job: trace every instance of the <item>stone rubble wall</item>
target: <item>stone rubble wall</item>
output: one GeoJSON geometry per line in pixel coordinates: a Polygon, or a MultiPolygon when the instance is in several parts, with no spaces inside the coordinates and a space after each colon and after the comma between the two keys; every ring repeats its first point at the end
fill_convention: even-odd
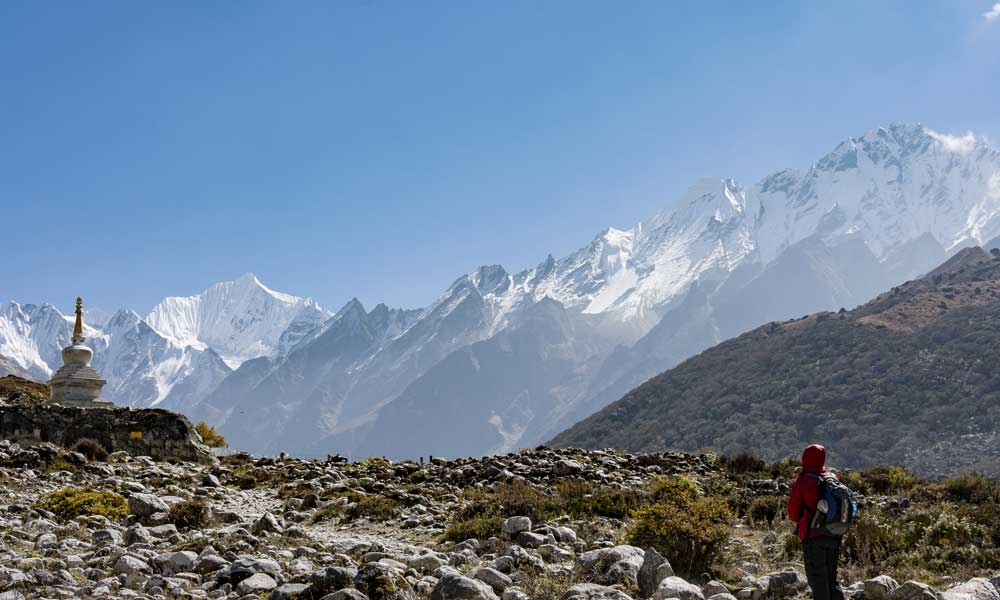
{"type": "Polygon", "coordinates": [[[205,445],[189,420],[182,415],[163,409],[136,409],[125,407],[89,408],[48,404],[0,404],[0,437],[15,440],[28,439],[51,443],[68,448],[81,439],[89,438],[97,441],[109,452],[123,451],[135,456],[149,456],[156,460],[171,459],[209,464],[216,460],[210,449],[205,445]]]}

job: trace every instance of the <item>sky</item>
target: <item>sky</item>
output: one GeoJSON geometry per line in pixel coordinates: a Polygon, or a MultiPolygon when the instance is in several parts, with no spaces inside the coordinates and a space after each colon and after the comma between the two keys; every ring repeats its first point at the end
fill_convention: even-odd
{"type": "Polygon", "coordinates": [[[462,274],[484,264],[503,264],[511,273],[582,247],[607,226],[627,228],[670,206],[700,176],[730,176],[747,185],[786,166],[806,168],[844,139],[893,122],[920,122],[938,131],[1000,141],[1000,4],[993,0],[800,2],[382,1],[21,2],[0,2],[0,301],[49,302],[68,312],[76,295],[105,310],[125,306],[144,314],[165,296],[195,294],[213,283],[253,272],[272,289],[314,298],[334,310],[355,296],[370,308],[379,302],[406,307],[425,306],[462,274]]]}

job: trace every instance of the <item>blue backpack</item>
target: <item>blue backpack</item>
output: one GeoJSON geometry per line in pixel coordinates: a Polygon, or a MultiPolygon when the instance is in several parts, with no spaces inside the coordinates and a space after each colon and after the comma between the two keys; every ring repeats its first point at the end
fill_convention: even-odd
{"type": "Polygon", "coordinates": [[[857,504],[850,489],[842,482],[831,474],[803,473],[816,478],[818,482],[818,498],[816,510],[810,522],[810,528],[822,535],[840,537],[846,534],[857,513],[857,504]]]}

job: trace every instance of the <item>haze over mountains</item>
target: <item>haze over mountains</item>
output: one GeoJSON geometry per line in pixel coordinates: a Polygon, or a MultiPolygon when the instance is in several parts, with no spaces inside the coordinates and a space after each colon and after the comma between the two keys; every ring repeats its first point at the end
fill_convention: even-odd
{"type": "MultiPolygon", "coordinates": [[[[233,447],[260,452],[379,454],[395,457],[475,455],[536,445],[607,405],[652,376],[721,341],[769,321],[861,304],[880,292],[925,273],[965,246],[989,244],[1000,232],[1000,153],[977,140],[942,136],[922,126],[892,125],[843,142],[805,171],[781,170],[748,187],[729,179],[701,179],[671,208],[628,230],[607,229],[581,249],[563,258],[546,257],[534,268],[511,274],[498,265],[484,266],[455,280],[429,307],[412,310],[364,307],[355,299],[332,314],[312,301],[269,290],[252,276],[218,284],[194,298],[167,298],[144,319],[130,311],[119,311],[88,332],[97,366],[109,381],[106,395],[120,404],[170,406],[219,426],[233,447]]],[[[51,306],[10,304],[0,306],[0,369],[18,369],[44,380],[59,364],[59,349],[69,341],[71,324],[51,306]]]]}

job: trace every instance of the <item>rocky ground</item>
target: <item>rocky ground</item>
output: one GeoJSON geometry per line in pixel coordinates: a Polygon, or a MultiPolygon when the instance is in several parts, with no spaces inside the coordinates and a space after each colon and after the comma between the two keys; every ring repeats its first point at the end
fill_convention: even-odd
{"type": "MultiPolygon", "coordinates": [[[[470,502],[469,490],[485,492],[505,482],[524,481],[544,492],[567,480],[597,482],[605,489],[638,494],[658,477],[684,475],[695,481],[719,474],[719,461],[710,455],[657,454],[649,455],[546,449],[474,460],[392,463],[377,458],[354,464],[335,457],[322,461],[228,457],[216,466],[161,463],[117,453],[98,461],[48,445],[27,448],[0,440],[0,478],[3,482],[0,521],[0,600],[23,598],[165,598],[379,600],[446,600],[603,599],[756,600],[802,596],[807,590],[800,564],[775,557],[779,537],[736,523],[729,545],[730,567],[720,581],[707,576],[691,580],[676,576],[673,566],[655,550],[623,544],[624,521],[605,517],[578,519],[567,515],[540,522],[518,515],[504,517],[499,535],[485,539],[444,540],[453,520],[470,502]],[[46,503],[47,494],[67,489],[108,492],[105,503],[81,512],[73,502],[46,503]],[[115,513],[116,497],[128,505],[115,513]]],[[[851,597],[860,600],[1000,600],[996,587],[1000,578],[949,582],[939,590],[913,580],[900,584],[885,576],[847,583],[851,597]]],[[[787,481],[752,481],[753,487],[781,494],[787,481]]]]}

